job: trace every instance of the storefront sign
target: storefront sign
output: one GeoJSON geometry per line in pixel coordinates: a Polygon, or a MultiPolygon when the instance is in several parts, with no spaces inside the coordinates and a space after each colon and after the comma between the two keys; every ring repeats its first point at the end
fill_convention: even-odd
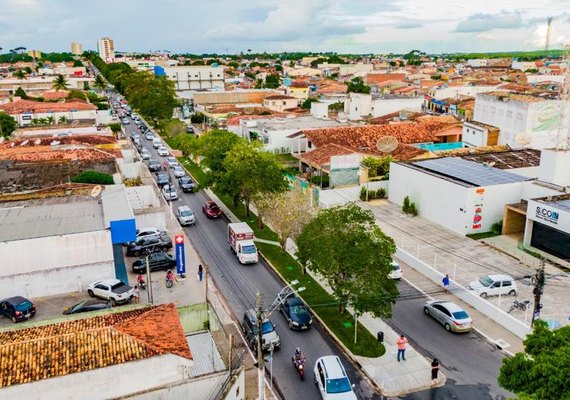
{"type": "Polygon", "coordinates": [[[177,274],[182,275],[186,273],[185,255],[184,248],[184,235],[176,235],[175,238],[176,263],[177,274]]]}
{"type": "Polygon", "coordinates": [[[559,212],[546,208],[539,206],[537,206],[535,212],[537,213],[535,214],[536,218],[556,224],[558,223],[559,216],[559,212]]]}

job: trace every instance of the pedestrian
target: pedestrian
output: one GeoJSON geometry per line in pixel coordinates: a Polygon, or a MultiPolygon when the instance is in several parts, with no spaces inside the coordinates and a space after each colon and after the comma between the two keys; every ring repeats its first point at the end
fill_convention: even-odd
{"type": "Polygon", "coordinates": [[[437,383],[439,368],[439,360],[436,358],[434,358],[431,364],[431,375],[432,385],[437,383]]]}
{"type": "Polygon", "coordinates": [[[138,285],[135,285],[133,291],[133,297],[136,304],[140,303],[140,295],[138,287],[138,285]]]}
{"type": "Polygon", "coordinates": [[[401,356],[404,361],[406,361],[405,354],[406,347],[408,342],[407,338],[402,334],[396,343],[397,345],[398,350],[397,357],[398,362],[400,362],[400,358],[401,356]]]}
{"type": "Polygon", "coordinates": [[[449,287],[450,282],[448,273],[447,273],[443,279],[442,278],[442,283],[445,290],[447,291],[449,287]]]}
{"type": "Polygon", "coordinates": [[[200,264],[199,263],[198,270],[198,278],[201,283],[203,276],[203,266],[200,264]]]}

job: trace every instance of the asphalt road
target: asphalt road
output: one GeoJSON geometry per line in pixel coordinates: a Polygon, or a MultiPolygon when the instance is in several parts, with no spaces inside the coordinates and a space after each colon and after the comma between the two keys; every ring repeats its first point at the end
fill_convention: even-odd
{"type": "Polygon", "coordinates": [[[457,334],[447,332],[442,325],[423,313],[423,306],[426,300],[418,291],[404,281],[399,282],[400,298],[393,308],[393,317],[389,322],[394,329],[405,334],[412,345],[416,349],[430,360],[436,357],[440,360],[440,370],[446,374],[447,380],[445,387],[408,395],[404,399],[503,399],[514,396],[497,385],[496,381],[504,355],[474,332],[457,334]]]}
{"type": "MultiPolygon", "coordinates": [[[[390,322],[394,329],[405,334],[416,349],[429,358],[436,356],[441,360],[441,370],[449,377],[444,387],[411,394],[402,398],[415,400],[434,399],[503,399],[510,394],[497,386],[496,379],[503,355],[474,333],[457,335],[446,332],[444,328],[422,312],[425,297],[403,281],[399,283],[402,296],[394,307],[394,316],[390,322]]],[[[197,215],[197,225],[186,228],[186,232],[209,269],[234,314],[240,319],[245,309],[254,307],[256,292],[261,293],[267,308],[283,285],[262,260],[254,265],[241,266],[227,244],[227,224],[225,220],[208,220],[201,211],[201,204],[207,198],[203,193],[185,194],[179,191],[180,200],[174,202],[173,209],[181,205],[188,205],[197,215]]],[[[336,354],[340,356],[360,399],[380,399],[384,397],[376,393],[358,369],[349,361],[317,323],[310,331],[296,332],[289,330],[283,316],[276,312],[270,318],[277,328],[282,344],[281,350],[275,352],[273,359],[273,375],[281,391],[287,399],[320,399],[319,393],[313,382],[312,368],[316,359],[322,355],[336,354]],[[296,347],[300,347],[307,356],[307,375],[305,381],[301,382],[291,364],[290,358],[296,347]]],[[[152,145],[142,137],[143,144],[151,153],[153,158],[161,160],[152,145]]],[[[126,127],[127,134],[138,128],[132,123],[126,127]]]]}
{"type": "MultiPolygon", "coordinates": [[[[182,205],[187,205],[195,212],[197,219],[196,225],[185,228],[187,235],[208,267],[208,271],[213,277],[219,290],[223,294],[234,314],[241,321],[245,310],[254,307],[256,292],[261,293],[265,308],[269,307],[283,286],[279,279],[273,274],[263,260],[253,265],[241,265],[230,249],[227,239],[227,222],[222,219],[208,220],[201,210],[201,205],[207,199],[203,193],[183,193],[179,191],[179,200],[173,202],[173,210],[182,205]]],[[[383,397],[376,393],[363,377],[358,369],[343,355],[341,351],[316,322],[313,327],[307,331],[300,332],[289,330],[285,319],[278,311],[269,317],[275,325],[281,340],[281,349],[274,352],[272,372],[278,387],[286,399],[319,399],[320,395],[313,381],[313,366],[318,357],[335,354],[340,356],[352,382],[356,385],[355,390],[359,399],[379,399],[383,397]],[[300,347],[307,358],[307,371],[305,380],[301,381],[291,363],[291,359],[296,347],[300,347]]],[[[153,159],[163,160],[152,146],[150,141],[146,141],[142,136],[143,144],[150,152],[153,159]]],[[[137,129],[133,122],[125,127],[128,135],[137,129]]],[[[173,186],[177,187],[176,180],[173,176],[173,186]]],[[[270,363],[266,365],[270,371],[270,363]]]]}

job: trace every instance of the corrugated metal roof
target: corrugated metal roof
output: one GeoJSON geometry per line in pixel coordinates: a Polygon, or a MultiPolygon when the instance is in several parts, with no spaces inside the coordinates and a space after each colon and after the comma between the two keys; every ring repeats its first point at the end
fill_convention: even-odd
{"type": "Polygon", "coordinates": [[[186,336],[186,340],[192,352],[194,364],[191,375],[194,377],[224,370],[226,369],[225,365],[218,350],[210,333],[208,332],[186,336]]]}
{"type": "Polygon", "coordinates": [[[107,185],[101,195],[105,227],[109,229],[111,221],[116,221],[134,219],[134,216],[131,205],[128,198],[125,186],[121,184],[119,185],[107,185]]]}
{"type": "Polygon", "coordinates": [[[0,241],[11,241],[27,239],[101,230],[105,230],[102,207],[96,199],[82,200],[78,201],[68,197],[69,201],[55,204],[47,204],[43,202],[31,202],[25,206],[0,208],[0,241]]]}

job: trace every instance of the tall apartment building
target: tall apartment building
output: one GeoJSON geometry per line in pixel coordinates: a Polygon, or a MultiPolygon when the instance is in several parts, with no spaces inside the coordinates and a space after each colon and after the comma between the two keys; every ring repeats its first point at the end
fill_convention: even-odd
{"type": "Polygon", "coordinates": [[[103,61],[107,63],[111,63],[115,61],[114,43],[112,39],[108,37],[104,37],[99,40],[98,45],[98,49],[99,55],[103,61]]]}
{"type": "Polygon", "coordinates": [[[83,52],[83,45],[80,43],[75,42],[71,42],[71,53],[74,55],[81,55],[83,52]]]}

